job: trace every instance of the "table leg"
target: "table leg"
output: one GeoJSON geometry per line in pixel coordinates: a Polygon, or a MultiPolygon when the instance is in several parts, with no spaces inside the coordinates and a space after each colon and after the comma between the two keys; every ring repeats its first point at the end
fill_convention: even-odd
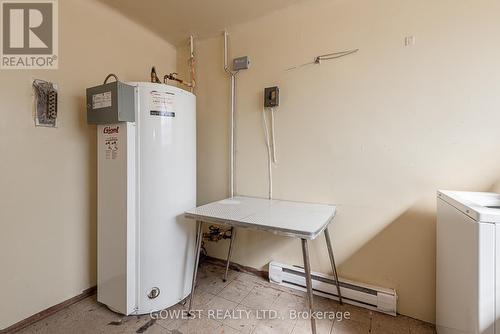
{"type": "Polygon", "coordinates": [[[328,230],[328,226],[324,231],[326,241],[329,255],[334,277],[336,283],[338,296],[340,305],[344,304],[343,303],[340,288],[340,283],[338,277],[336,266],[333,253],[330,237],[328,230]]]}
{"type": "Polygon", "coordinates": [[[230,259],[231,259],[233,243],[236,235],[236,229],[233,227],[231,227],[231,236],[228,253],[227,259],[225,272],[223,280],[223,282],[226,282],[230,263],[230,259]]]}
{"type": "Polygon", "coordinates": [[[307,239],[301,239],[302,243],[303,260],[304,264],[306,285],[308,298],[308,299],[311,324],[311,328],[312,334],[316,334],[316,326],[315,319],[313,316],[313,291],[312,286],[311,271],[309,257],[308,243],[307,239]]]}
{"type": "Polygon", "coordinates": [[[193,272],[192,286],[188,309],[188,314],[191,312],[192,304],[194,297],[196,281],[197,272],[199,263],[199,257],[201,248],[202,238],[202,222],[197,220],[196,225],[196,243],[195,262],[193,272]]]}

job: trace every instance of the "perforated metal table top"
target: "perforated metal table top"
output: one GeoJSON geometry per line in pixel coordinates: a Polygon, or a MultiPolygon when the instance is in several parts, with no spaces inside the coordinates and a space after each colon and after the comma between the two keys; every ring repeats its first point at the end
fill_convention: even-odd
{"type": "Polygon", "coordinates": [[[185,212],[185,217],[210,223],[225,224],[233,226],[267,231],[271,233],[307,239],[315,239],[327,226],[335,215],[336,207],[332,205],[266,199],[242,196],[237,196],[214,202],[189,210],[185,212]]]}

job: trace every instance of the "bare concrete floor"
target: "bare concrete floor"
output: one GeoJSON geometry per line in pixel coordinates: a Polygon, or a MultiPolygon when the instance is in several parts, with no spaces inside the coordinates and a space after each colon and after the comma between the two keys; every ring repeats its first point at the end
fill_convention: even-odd
{"type": "MultiPolygon", "coordinates": [[[[180,312],[188,306],[178,304],[163,312],[156,315],[154,320],[150,315],[124,317],[111,311],[96,301],[96,296],[89,297],[51,316],[23,329],[19,333],[38,333],[57,334],[62,333],[135,333],[158,334],[162,333],[181,334],[210,334],[214,333],[239,334],[303,334],[310,333],[310,321],[297,316],[298,312],[306,310],[306,295],[298,291],[280,287],[254,275],[231,271],[227,282],[222,282],[223,268],[212,264],[205,264],[199,269],[194,308],[200,315],[193,319],[183,319],[180,312]]],[[[345,304],[341,306],[335,301],[315,296],[315,310],[323,311],[326,318],[317,321],[318,334],[359,334],[363,333],[386,334],[435,334],[434,326],[405,316],[393,317],[345,304]]]]}

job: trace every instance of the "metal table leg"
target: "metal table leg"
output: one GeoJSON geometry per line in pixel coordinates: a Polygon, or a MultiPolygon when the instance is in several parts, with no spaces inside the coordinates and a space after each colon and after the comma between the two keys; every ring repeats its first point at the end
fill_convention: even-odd
{"type": "Polygon", "coordinates": [[[196,279],[199,262],[199,257],[201,248],[202,238],[202,222],[197,220],[196,225],[196,246],[195,261],[193,273],[192,286],[191,292],[188,309],[188,314],[191,312],[192,304],[194,297],[196,283],[196,279]]]}
{"type": "Polygon", "coordinates": [[[233,227],[231,227],[231,236],[228,253],[227,259],[225,272],[223,280],[223,282],[226,282],[230,263],[230,261],[232,253],[232,248],[233,244],[236,234],[236,229],[233,227]]]}
{"type": "Polygon", "coordinates": [[[316,334],[316,326],[315,319],[313,316],[313,293],[312,286],[311,271],[309,259],[308,243],[307,239],[301,239],[302,243],[303,260],[304,264],[307,293],[308,297],[309,309],[311,319],[311,328],[312,334],[316,334]]]}
{"type": "Polygon", "coordinates": [[[340,285],[339,281],[335,262],[331,243],[330,236],[328,232],[328,226],[324,231],[326,241],[329,255],[335,281],[336,281],[337,291],[339,299],[339,303],[342,305],[343,303],[340,289],[340,285]]]}

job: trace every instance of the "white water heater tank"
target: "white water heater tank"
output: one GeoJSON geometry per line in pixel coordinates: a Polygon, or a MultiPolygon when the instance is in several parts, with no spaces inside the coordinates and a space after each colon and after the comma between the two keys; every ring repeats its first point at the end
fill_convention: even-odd
{"type": "MultiPolygon", "coordinates": [[[[135,87],[135,122],[124,122],[98,125],[98,211],[98,301],[121,314],[143,314],[166,308],[179,302],[190,294],[194,262],[195,226],[183,218],[184,211],[196,206],[196,133],[195,96],[188,92],[169,85],[137,82],[128,84],[135,87]]],[[[103,98],[99,96],[99,104],[103,98]]]]}

